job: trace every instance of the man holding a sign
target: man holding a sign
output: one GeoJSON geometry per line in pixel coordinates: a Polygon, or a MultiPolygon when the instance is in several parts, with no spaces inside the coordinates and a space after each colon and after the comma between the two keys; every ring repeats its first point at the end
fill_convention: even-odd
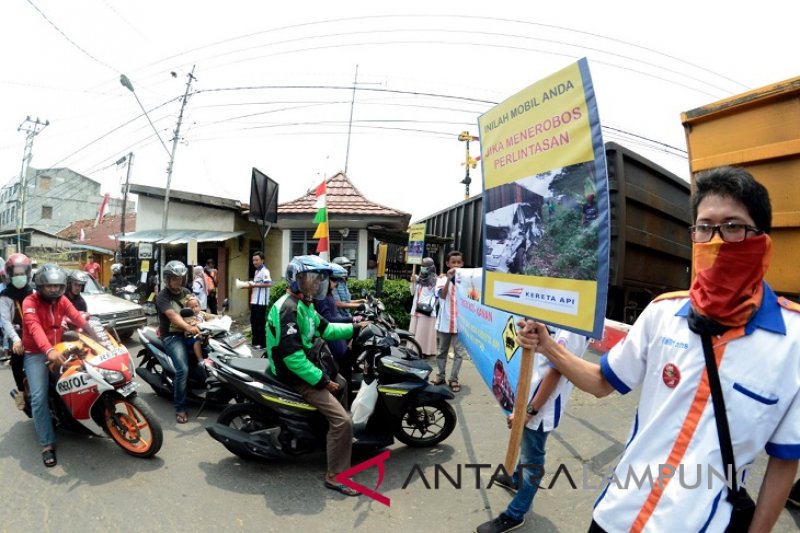
{"type": "MultiPolygon", "coordinates": [[[[517,493],[506,510],[493,520],[482,524],[476,529],[477,533],[502,533],[516,529],[524,524],[524,516],[530,509],[544,473],[545,455],[545,446],[549,433],[557,427],[564,414],[573,385],[541,354],[536,354],[535,366],[531,382],[531,389],[535,391],[526,408],[526,421],[522,439],[520,457],[513,476],[497,476],[493,482],[517,493]]],[[[582,358],[588,344],[586,336],[560,329],[554,336],[555,342],[582,358]]],[[[510,429],[513,421],[513,412],[508,418],[508,424],[510,429]]]]}
{"type": "Polygon", "coordinates": [[[723,532],[736,525],[736,531],[770,531],[782,509],[795,478],[800,449],[800,305],[778,297],[763,279],[770,262],[772,214],[768,191],[742,168],[722,167],[697,175],[691,202],[694,278],[690,290],[660,296],[646,308],[625,338],[600,359],[600,365],[577,359],[549,336],[545,325],[528,320],[517,339],[523,347],[534,348],[549,358],[561,373],[579,388],[601,398],[615,390],[624,394],[641,385],[640,399],[630,439],[612,477],[597,499],[590,531],[694,531],[723,532]],[[763,449],[770,456],[754,510],[750,499],[748,515],[745,472],[763,449]]]}

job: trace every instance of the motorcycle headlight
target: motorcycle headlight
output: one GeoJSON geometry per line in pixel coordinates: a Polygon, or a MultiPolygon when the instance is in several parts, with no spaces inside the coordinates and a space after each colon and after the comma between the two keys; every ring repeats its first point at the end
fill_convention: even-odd
{"type": "Polygon", "coordinates": [[[100,373],[104,380],[113,385],[124,381],[125,377],[121,372],[99,368],[98,367],[98,372],[100,373]]]}

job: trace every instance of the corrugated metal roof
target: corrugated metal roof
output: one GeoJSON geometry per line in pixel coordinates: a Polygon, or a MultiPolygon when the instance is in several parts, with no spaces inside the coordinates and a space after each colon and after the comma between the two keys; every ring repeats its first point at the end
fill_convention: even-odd
{"type": "Polygon", "coordinates": [[[162,244],[178,244],[187,243],[191,240],[195,240],[198,242],[215,242],[224,241],[244,235],[244,231],[223,232],[213,231],[191,230],[167,230],[166,238],[162,238],[162,230],[158,229],[154,230],[145,230],[122,234],[114,235],[117,240],[129,242],[146,242],[162,244]]]}

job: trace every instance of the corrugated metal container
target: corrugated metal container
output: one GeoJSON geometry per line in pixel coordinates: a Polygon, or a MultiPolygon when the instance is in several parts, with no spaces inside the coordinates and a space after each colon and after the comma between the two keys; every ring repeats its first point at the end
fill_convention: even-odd
{"type": "Polygon", "coordinates": [[[744,167],[760,182],[766,186],[769,192],[773,211],[772,231],[773,251],[771,264],[766,279],[775,290],[794,297],[800,296],[800,271],[797,266],[800,247],[800,77],[796,77],[682,113],[682,122],[685,128],[692,174],[711,168],[724,165],[735,165],[744,167]]]}

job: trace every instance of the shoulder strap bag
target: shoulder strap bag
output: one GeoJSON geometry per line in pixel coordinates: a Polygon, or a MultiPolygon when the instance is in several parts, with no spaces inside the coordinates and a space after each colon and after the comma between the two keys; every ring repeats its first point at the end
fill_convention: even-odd
{"type": "Polygon", "coordinates": [[[726,533],[732,533],[747,532],[755,512],[755,503],[744,488],[738,486],[737,474],[725,405],[720,383],[718,369],[715,361],[710,333],[702,332],[701,338],[711,393],[718,435],[726,478],[730,485],[726,499],[733,507],[726,533]]]}

